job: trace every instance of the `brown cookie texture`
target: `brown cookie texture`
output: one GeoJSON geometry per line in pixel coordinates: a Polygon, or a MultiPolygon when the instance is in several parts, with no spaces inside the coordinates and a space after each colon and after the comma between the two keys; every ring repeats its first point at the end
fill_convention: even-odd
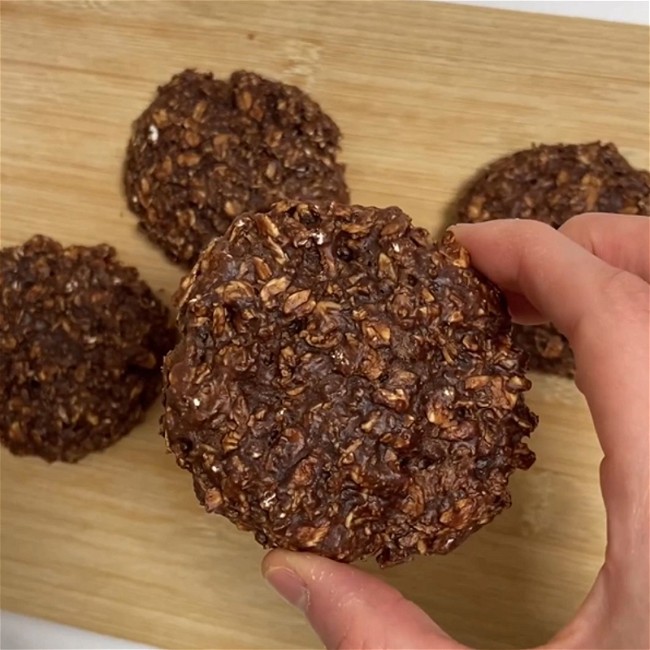
{"type": "Polygon", "coordinates": [[[344,177],[344,166],[337,161],[341,134],[335,122],[305,93],[296,87],[267,79],[252,72],[235,71],[227,81],[215,79],[212,74],[184,70],[159,89],[153,102],[134,123],[124,170],[124,186],[129,207],[138,216],[140,226],[152,241],[163,249],[170,259],[185,266],[192,266],[202,249],[216,236],[222,235],[236,216],[245,210],[260,211],[282,198],[348,202],[349,196],[344,177]]]}
{"type": "MultiPolygon", "coordinates": [[[[586,144],[541,145],[506,156],[485,167],[468,186],[458,204],[457,221],[473,223],[497,219],[511,218],[534,219],[558,228],[571,217],[586,212],[605,212],[640,215],[650,215],[650,173],[633,168],[612,143],[593,142],[586,144]]],[[[514,326],[514,339],[529,355],[531,369],[570,377],[576,375],[573,354],[566,338],[551,325],[537,326],[514,326]]]]}
{"type": "Polygon", "coordinates": [[[528,366],[530,370],[571,378],[575,378],[575,363],[573,354],[568,341],[551,323],[532,326],[526,326],[518,324],[513,324],[513,339],[516,345],[528,354],[528,366]]]}
{"type": "Polygon", "coordinates": [[[0,249],[0,287],[2,306],[0,313],[0,393],[3,405],[0,415],[0,440],[15,455],[37,455],[48,461],[76,462],[90,452],[104,449],[125,435],[143,418],[145,410],[160,392],[162,358],[176,340],[168,312],[134,269],[120,263],[113,248],[107,245],[65,247],[50,238],[36,235],[23,245],[0,249]]]}
{"type": "Polygon", "coordinates": [[[650,215],[650,176],[647,171],[637,170],[621,155],[614,144],[595,142],[587,144],[539,145],[504,157],[494,162],[481,171],[466,190],[458,205],[458,221],[472,223],[505,218],[536,219],[557,228],[574,215],[589,212],[605,212],[644,215],[650,215]]]}
{"type": "Polygon", "coordinates": [[[266,213],[248,213],[237,218],[224,237],[211,243],[181,287],[178,321],[181,342],[165,359],[162,433],[179,466],[192,474],[196,496],[208,512],[222,514],[243,530],[253,531],[261,545],[316,553],[344,562],[372,556],[383,566],[401,562],[416,554],[447,553],[509,505],[508,478],[516,468],[528,468],[535,459],[525,442],[538,422],[522,398],[531,385],[524,375],[524,355],[512,346],[509,317],[502,294],[471,267],[468,255],[450,234],[436,244],[399,209],[279,202],[266,213]]]}

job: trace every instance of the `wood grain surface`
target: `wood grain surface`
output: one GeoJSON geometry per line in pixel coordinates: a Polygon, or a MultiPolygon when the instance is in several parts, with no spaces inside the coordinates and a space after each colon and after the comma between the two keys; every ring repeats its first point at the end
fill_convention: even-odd
{"type": "MultiPolygon", "coordinates": [[[[120,169],[130,124],[151,98],[155,86],[187,66],[226,74],[244,67],[298,85],[310,92],[341,125],[352,198],[359,203],[402,206],[418,223],[438,232],[458,187],[486,161],[534,142],[613,140],[636,165],[648,167],[648,29],[637,27],[418,2],[16,2],[2,1],[2,246],[17,244],[38,231],[70,243],[111,242],[126,262],[137,265],[146,279],[169,298],[182,274],[137,232],[120,189],[120,169]]],[[[176,468],[157,432],[158,406],[143,425],[109,451],[71,466],[1,455],[1,607],[167,648],[298,648],[319,646],[299,614],[277,599],[259,576],[262,551],[252,539],[221,518],[205,515],[195,502],[189,475],[176,468]]],[[[539,462],[513,479],[514,507],[448,557],[427,557],[380,573],[460,639],[484,647],[516,647],[543,642],[568,619],[584,597],[600,565],[604,547],[604,518],[598,484],[599,449],[583,400],[570,381],[535,376],[530,403],[542,420],[532,442],[539,462]]]]}

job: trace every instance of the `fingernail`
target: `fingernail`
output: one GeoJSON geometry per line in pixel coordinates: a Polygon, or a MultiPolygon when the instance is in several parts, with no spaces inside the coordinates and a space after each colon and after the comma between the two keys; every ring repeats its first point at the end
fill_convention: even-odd
{"type": "Polygon", "coordinates": [[[264,576],[271,586],[289,603],[303,611],[306,611],[309,600],[309,593],[305,584],[296,573],[286,567],[271,568],[264,576]]]}

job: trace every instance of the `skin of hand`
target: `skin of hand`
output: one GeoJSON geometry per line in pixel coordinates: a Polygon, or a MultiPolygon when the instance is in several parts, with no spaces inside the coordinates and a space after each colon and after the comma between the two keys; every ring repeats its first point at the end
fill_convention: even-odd
{"type": "MultiPolygon", "coordinates": [[[[649,595],[649,405],[650,217],[624,215],[584,214],[567,221],[559,231],[536,221],[505,220],[453,227],[458,240],[469,250],[474,265],[505,291],[514,321],[531,324],[550,321],[567,336],[575,353],[578,387],[587,399],[604,457],[601,466],[601,488],[607,514],[607,546],[603,565],[588,596],[571,622],[543,647],[561,649],[617,648],[626,650],[650,648],[649,595]]],[[[286,600],[301,609],[327,649],[435,649],[455,650],[466,647],[454,641],[420,609],[382,581],[351,566],[309,554],[275,550],[266,555],[261,568],[266,579],[286,600]]]]}

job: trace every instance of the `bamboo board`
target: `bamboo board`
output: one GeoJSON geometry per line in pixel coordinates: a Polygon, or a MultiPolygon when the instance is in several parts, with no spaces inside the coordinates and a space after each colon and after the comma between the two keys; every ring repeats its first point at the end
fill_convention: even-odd
{"type": "MultiPolygon", "coordinates": [[[[226,74],[243,67],[302,86],[337,120],[345,136],[343,155],[354,202],[381,205],[398,204],[421,225],[439,231],[458,187],[485,161],[534,142],[613,140],[635,164],[648,168],[648,29],[637,27],[429,3],[405,2],[4,2],[2,9],[2,246],[14,244],[39,231],[69,243],[109,242],[168,298],[182,274],[138,233],[121,192],[120,169],[130,123],[148,103],[155,87],[186,66],[226,74]]],[[[253,539],[219,518],[206,516],[194,501],[189,475],[177,470],[157,433],[158,406],[143,425],[109,451],[71,467],[1,454],[1,607],[165,648],[317,648],[319,644],[299,615],[275,597],[259,576],[262,552],[253,539]]],[[[539,458],[533,469],[513,479],[514,507],[448,557],[419,559],[381,574],[463,641],[486,647],[528,646],[545,640],[568,619],[588,590],[604,554],[604,516],[598,485],[599,448],[582,398],[570,381],[537,377],[529,402],[542,419],[532,444],[539,458]]]]}

